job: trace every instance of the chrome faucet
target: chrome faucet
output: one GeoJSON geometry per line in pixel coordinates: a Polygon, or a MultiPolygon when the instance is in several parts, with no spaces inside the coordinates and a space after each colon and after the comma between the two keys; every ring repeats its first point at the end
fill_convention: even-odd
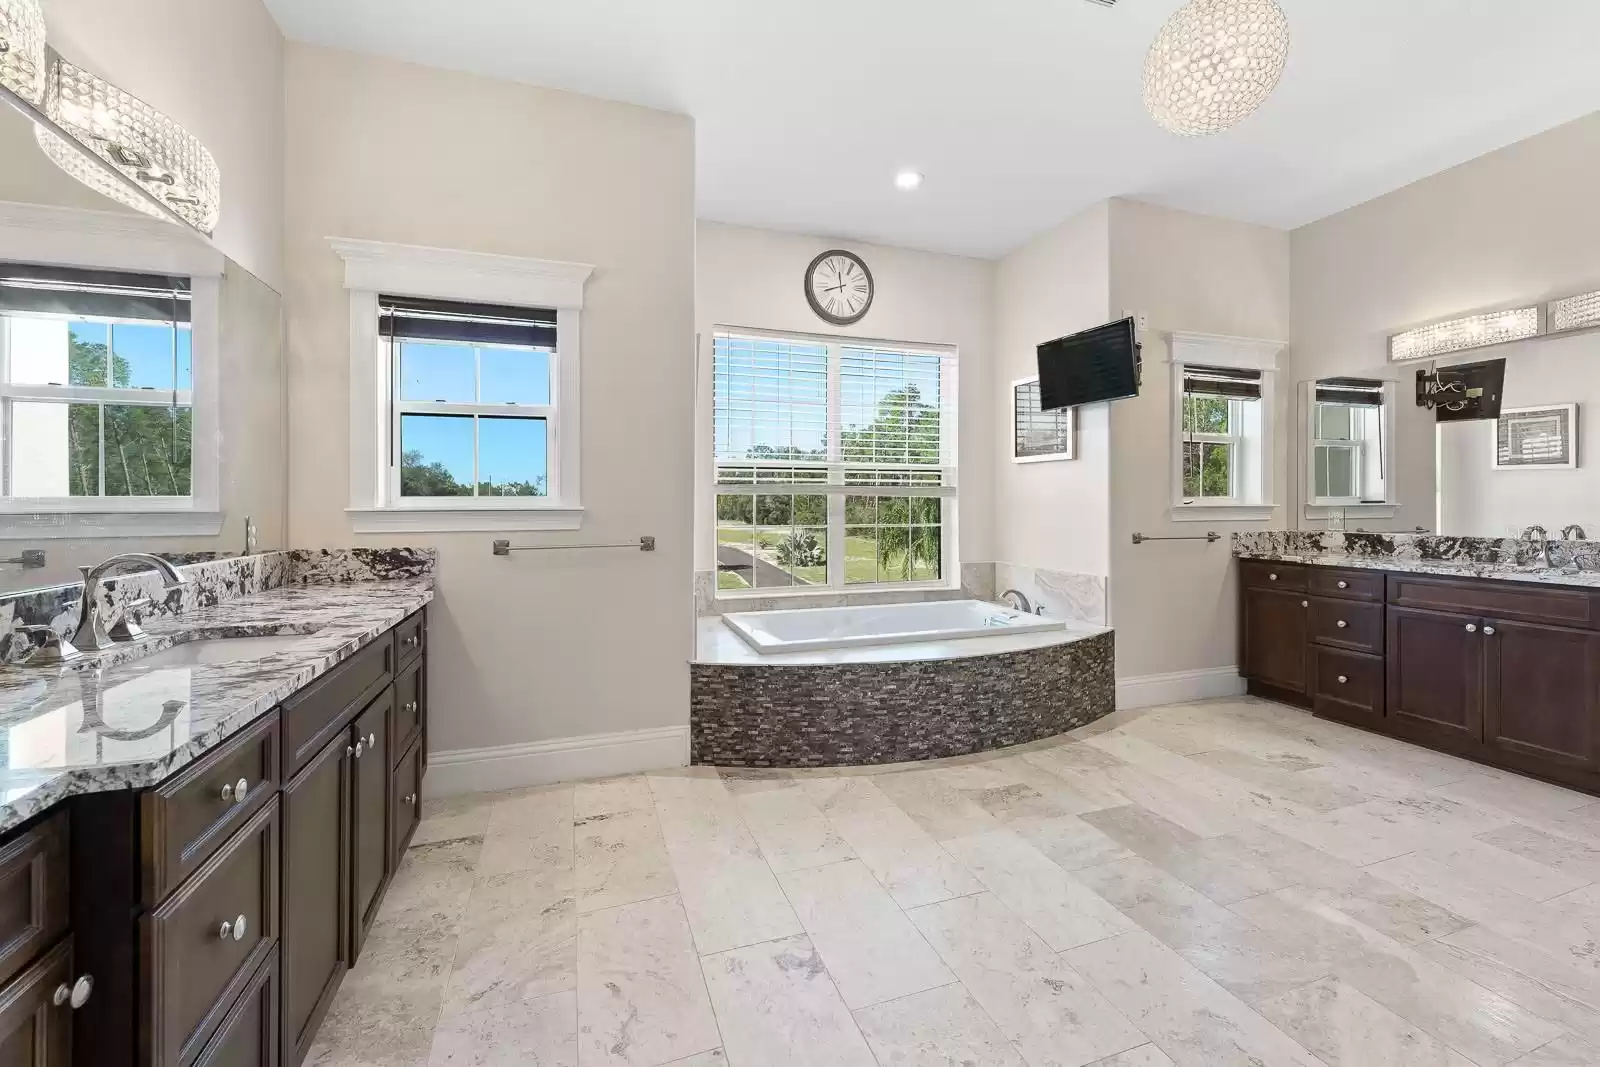
{"type": "Polygon", "coordinates": [[[1574,523],[1563,528],[1561,536],[1563,540],[1588,540],[1587,535],[1582,525],[1574,523]]]}
{"type": "MultiPolygon", "coordinates": [[[[70,642],[80,650],[101,651],[115,646],[114,636],[131,641],[139,632],[136,626],[123,627],[121,633],[116,633],[121,621],[116,615],[109,620],[112,632],[108,633],[107,619],[102,617],[98,602],[102,582],[108,574],[123,567],[137,565],[160,571],[168,589],[187,583],[170,563],[158,556],[146,553],[130,552],[115,555],[93,567],[80,567],[84,582],[79,621],[70,642]]],[[[135,606],[130,604],[122,608],[123,614],[135,606]]]]}
{"type": "Polygon", "coordinates": [[[1520,540],[1537,546],[1538,560],[1541,566],[1548,568],[1553,566],[1549,552],[1548,530],[1539,525],[1531,525],[1523,530],[1520,540]]]}
{"type": "Polygon", "coordinates": [[[1013,589],[1008,589],[1001,594],[999,599],[1003,602],[1010,600],[1013,607],[1027,614],[1032,614],[1033,609],[1027,597],[1020,591],[1013,589]]]}

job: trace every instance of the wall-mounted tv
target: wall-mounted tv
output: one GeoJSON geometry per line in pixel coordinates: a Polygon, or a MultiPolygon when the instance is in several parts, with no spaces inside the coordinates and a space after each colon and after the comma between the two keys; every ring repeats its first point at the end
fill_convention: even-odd
{"type": "Polygon", "coordinates": [[[1040,344],[1037,349],[1041,410],[1047,411],[1136,396],[1140,385],[1140,355],[1133,318],[1128,318],[1040,344]]]}

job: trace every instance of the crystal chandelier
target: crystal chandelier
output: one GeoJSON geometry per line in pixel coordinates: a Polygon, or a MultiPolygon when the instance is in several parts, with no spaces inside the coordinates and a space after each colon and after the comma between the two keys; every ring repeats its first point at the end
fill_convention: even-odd
{"type": "MultiPolygon", "coordinates": [[[[200,141],[167,116],[101,78],[54,55],[48,69],[42,110],[58,126],[189,224],[208,235],[214,230],[220,210],[220,174],[213,158],[200,141]]],[[[75,158],[70,146],[42,126],[36,126],[36,136],[45,154],[75,178],[122,203],[159,215],[155,208],[84,159],[75,158]]]]}
{"type": "Polygon", "coordinates": [[[45,78],[45,23],[38,0],[0,0],[0,86],[10,90],[31,104],[38,105],[44,96],[45,78]]]}
{"type": "Polygon", "coordinates": [[[1191,0],[1165,23],[1148,53],[1144,75],[1144,100],[1155,121],[1173,133],[1194,136],[1216,133],[1233,126],[1257,109],[1274,90],[1286,63],[1290,38],[1287,20],[1276,0],[1191,0]]]}

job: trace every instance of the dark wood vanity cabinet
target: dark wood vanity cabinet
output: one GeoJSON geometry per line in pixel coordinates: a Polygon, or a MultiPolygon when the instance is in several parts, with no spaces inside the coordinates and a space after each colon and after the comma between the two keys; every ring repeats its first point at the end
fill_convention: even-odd
{"type": "Polygon", "coordinates": [[[1241,560],[1242,666],[1251,693],[1311,707],[1317,714],[1600,794],[1600,591],[1485,579],[1460,579],[1241,560]],[[1267,574],[1277,574],[1271,584],[1306,590],[1302,637],[1308,664],[1306,689],[1293,688],[1292,622],[1288,596],[1268,587],[1267,574]]]}
{"type": "Polygon", "coordinates": [[[0,1067],[299,1067],[364,938],[416,823],[426,754],[426,627],[421,611],[156,787],[79,795],[0,839],[0,1067]]]}

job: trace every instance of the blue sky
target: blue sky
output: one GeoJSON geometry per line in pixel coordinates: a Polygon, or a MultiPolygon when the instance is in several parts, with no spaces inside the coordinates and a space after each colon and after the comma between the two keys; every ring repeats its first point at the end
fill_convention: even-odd
{"type": "MultiPolygon", "coordinates": [[[[542,405],[550,403],[549,353],[533,350],[403,342],[401,358],[401,398],[410,401],[542,405]]],[[[402,417],[401,449],[422,451],[425,463],[441,462],[459,483],[472,484],[474,421],[479,439],[479,480],[497,482],[523,481],[536,482],[547,478],[548,452],[547,426],[542,420],[406,415],[402,417]]]]}
{"type": "Polygon", "coordinates": [[[107,344],[109,339],[114,355],[127,361],[130,369],[130,387],[163,390],[192,388],[191,332],[187,326],[177,329],[177,380],[175,386],[173,355],[174,331],[173,326],[162,324],[109,324],[90,322],[73,322],[69,328],[74,339],[86,344],[107,344]]]}

